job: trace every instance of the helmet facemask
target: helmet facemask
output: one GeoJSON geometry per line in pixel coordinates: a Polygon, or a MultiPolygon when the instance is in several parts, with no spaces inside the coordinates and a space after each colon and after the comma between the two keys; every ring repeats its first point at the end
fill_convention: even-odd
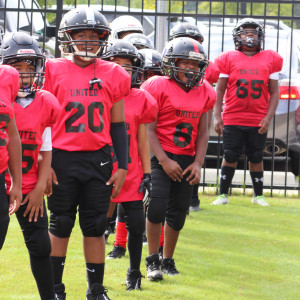
{"type": "Polygon", "coordinates": [[[45,59],[41,54],[41,57],[33,56],[25,57],[21,56],[17,56],[6,61],[5,60],[5,64],[11,65],[18,70],[17,65],[19,63],[26,63],[26,64],[34,67],[33,72],[27,71],[29,72],[19,71],[20,87],[18,94],[18,97],[24,98],[36,91],[42,89],[44,84],[44,79],[45,73],[44,71],[45,59]]]}

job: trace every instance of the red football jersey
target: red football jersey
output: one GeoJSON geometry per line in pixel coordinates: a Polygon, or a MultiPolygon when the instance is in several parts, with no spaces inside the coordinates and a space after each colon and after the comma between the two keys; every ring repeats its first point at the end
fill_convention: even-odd
{"type": "Polygon", "coordinates": [[[220,72],[219,71],[217,67],[213,62],[209,60],[209,64],[205,71],[205,79],[211,84],[216,83],[218,81],[220,72]]]}
{"type": "Polygon", "coordinates": [[[53,147],[56,148],[69,151],[95,151],[103,147],[108,144],[112,144],[110,133],[110,112],[113,104],[123,99],[129,93],[131,82],[129,74],[123,68],[116,64],[98,59],[83,69],[67,59],[49,59],[46,64],[45,82],[44,89],[49,91],[55,95],[61,104],[61,111],[57,121],[53,128],[53,147]],[[98,78],[102,81],[100,90],[96,84],[90,89],[89,83],[92,78],[98,78]]]}
{"type": "MultiPolygon", "coordinates": [[[[129,153],[128,162],[128,171],[123,185],[119,195],[111,201],[115,202],[122,202],[142,200],[144,195],[143,192],[139,193],[138,191],[141,183],[141,179],[143,176],[143,170],[142,168],[138,150],[138,142],[137,138],[138,130],[140,124],[150,123],[155,121],[157,116],[158,108],[156,101],[147,91],[143,91],[138,89],[132,88],[128,96],[125,97],[125,120],[127,132],[129,153]]],[[[117,163],[115,160],[113,167],[113,173],[119,168],[117,163]]]]}
{"type": "MultiPolygon", "coordinates": [[[[15,102],[14,105],[16,122],[20,136],[22,145],[22,194],[27,194],[34,188],[37,181],[38,173],[38,165],[37,167],[39,151],[42,145],[42,135],[46,127],[53,126],[58,116],[60,109],[59,103],[55,96],[46,91],[36,91],[35,97],[31,104],[25,108],[15,102]]],[[[8,191],[11,183],[9,174],[6,174],[5,177],[8,189],[8,191]]]]}
{"type": "Polygon", "coordinates": [[[261,120],[266,116],[269,105],[269,95],[268,86],[270,74],[278,72],[282,69],[283,59],[278,53],[272,50],[266,50],[259,52],[253,56],[249,57],[240,51],[235,50],[222,53],[216,58],[215,63],[222,74],[229,75],[227,88],[225,96],[225,104],[223,108],[223,120],[225,125],[230,125],[251,126],[258,127],[261,120]]]}
{"type": "Polygon", "coordinates": [[[9,66],[4,65],[0,65],[0,76],[1,80],[0,91],[0,173],[4,172],[8,167],[8,157],[7,148],[8,139],[7,128],[10,121],[14,117],[14,113],[13,109],[12,104],[16,97],[19,90],[19,74],[17,70],[9,66]]]}
{"type": "Polygon", "coordinates": [[[216,100],[216,95],[214,89],[206,80],[201,87],[186,92],[178,86],[175,80],[167,78],[166,76],[154,76],[142,84],[141,88],[147,90],[157,101],[159,109],[156,133],[163,149],[164,150],[175,154],[190,155],[195,155],[195,143],[197,135],[199,121],[202,114],[213,108],[216,100]]]}

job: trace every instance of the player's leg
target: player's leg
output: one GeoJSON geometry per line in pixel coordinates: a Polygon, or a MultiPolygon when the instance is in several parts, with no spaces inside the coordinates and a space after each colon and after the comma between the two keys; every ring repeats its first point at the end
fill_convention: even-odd
{"type": "MultiPolygon", "coordinates": [[[[178,240],[179,234],[184,225],[186,217],[186,212],[189,206],[191,197],[192,197],[193,187],[186,179],[190,174],[186,174],[180,182],[171,182],[171,190],[167,208],[164,237],[165,236],[164,246],[163,250],[162,271],[167,274],[171,276],[178,274],[173,257],[176,245],[178,240]]],[[[194,161],[194,157],[181,155],[173,156],[179,164],[183,170],[194,161]]]]}
{"type": "Polygon", "coordinates": [[[86,264],[87,280],[88,282],[87,299],[94,297],[107,297],[103,284],[105,260],[105,241],[104,234],[107,224],[107,213],[109,208],[112,185],[108,186],[106,184],[112,173],[112,161],[110,153],[110,147],[106,146],[98,150],[83,154],[81,160],[81,164],[84,168],[82,174],[81,183],[82,181],[81,195],[79,205],[79,221],[83,236],[83,247],[86,264]],[[101,166],[101,161],[110,161],[110,163],[101,166]]]}
{"type": "Polygon", "coordinates": [[[229,203],[228,197],[228,193],[235,171],[240,154],[242,153],[244,141],[244,133],[241,131],[239,126],[224,126],[223,135],[223,148],[224,152],[222,164],[221,169],[220,182],[220,186],[219,195],[217,199],[210,204],[214,205],[220,205],[229,203]]]}
{"type": "Polygon", "coordinates": [[[193,192],[190,205],[189,210],[190,211],[200,211],[200,201],[198,193],[199,185],[200,184],[195,184],[193,188],[193,192]]]}
{"type": "Polygon", "coordinates": [[[142,253],[143,243],[143,235],[145,228],[145,220],[143,206],[142,201],[132,201],[128,202],[124,202],[120,204],[124,209],[125,214],[126,226],[128,230],[128,250],[129,254],[130,266],[127,272],[127,277],[126,282],[128,291],[135,289],[140,290],[141,286],[141,277],[140,266],[142,253]]]}
{"type": "Polygon", "coordinates": [[[155,156],[151,160],[152,189],[152,198],[148,207],[147,213],[146,226],[147,236],[148,240],[148,244],[149,256],[146,257],[147,277],[150,280],[160,280],[164,277],[161,271],[161,265],[158,254],[159,248],[160,239],[162,223],[165,219],[165,215],[167,207],[168,198],[170,193],[171,181],[169,177],[165,172],[155,156]]]}
{"type": "Polygon", "coordinates": [[[0,174],[0,250],[1,250],[5,240],[9,223],[9,201],[6,193],[5,178],[4,172],[0,174]]]}
{"type": "Polygon", "coordinates": [[[116,202],[110,202],[109,210],[107,214],[108,221],[107,222],[107,227],[104,234],[106,242],[110,234],[114,233],[115,231],[116,219],[117,213],[116,202]]]}
{"type": "Polygon", "coordinates": [[[28,216],[24,217],[23,215],[27,207],[28,203],[20,207],[16,214],[19,223],[24,237],[25,243],[29,252],[31,269],[35,279],[39,292],[41,300],[45,300],[54,299],[54,288],[53,273],[52,264],[50,259],[51,245],[49,236],[48,231],[48,219],[46,207],[44,201],[44,212],[43,217],[39,216],[36,222],[28,222],[28,216]]]}
{"type": "Polygon", "coordinates": [[[75,221],[80,192],[80,184],[77,178],[75,177],[78,173],[76,153],[53,149],[52,166],[56,174],[58,181],[58,185],[53,184],[53,193],[48,199],[48,206],[50,213],[49,234],[51,242],[51,259],[53,268],[55,292],[57,299],[63,299],[66,297],[64,284],[62,282],[63,273],[64,269],[69,238],[71,234],[75,221]]]}
{"type": "Polygon", "coordinates": [[[127,243],[127,239],[128,231],[126,227],[125,213],[122,205],[118,203],[117,208],[117,217],[116,232],[113,250],[109,253],[106,259],[114,259],[123,257],[125,255],[127,243]]]}
{"type": "Polygon", "coordinates": [[[263,206],[270,206],[263,195],[263,179],[264,181],[263,172],[263,155],[264,155],[263,151],[266,143],[267,133],[263,134],[259,134],[258,131],[259,127],[249,127],[246,142],[246,154],[248,158],[249,162],[249,169],[252,181],[254,192],[254,196],[251,203],[257,204],[263,206]]]}

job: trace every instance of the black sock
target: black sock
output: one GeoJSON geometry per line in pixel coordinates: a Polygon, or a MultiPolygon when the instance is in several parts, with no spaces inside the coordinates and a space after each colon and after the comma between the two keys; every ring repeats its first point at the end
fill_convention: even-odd
{"type": "Polygon", "coordinates": [[[54,280],[54,284],[57,284],[62,283],[62,278],[64,269],[65,261],[66,257],[57,257],[51,256],[51,260],[53,268],[54,280]]]}
{"type": "Polygon", "coordinates": [[[139,235],[135,235],[129,232],[128,235],[128,248],[130,264],[130,268],[131,270],[136,269],[140,269],[141,258],[142,254],[143,242],[143,234],[139,235]]]}
{"type": "Polygon", "coordinates": [[[39,292],[41,300],[45,300],[54,299],[54,289],[53,274],[51,261],[49,256],[43,257],[39,257],[31,255],[30,254],[30,259],[31,269],[35,279],[39,292]]]}
{"type": "Polygon", "coordinates": [[[86,263],[86,269],[87,275],[88,287],[91,288],[94,283],[98,283],[103,284],[104,273],[104,269],[105,265],[104,263],[96,264],[98,263],[86,263]]]}
{"type": "Polygon", "coordinates": [[[251,177],[254,191],[254,197],[263,195],[263,173],[262,171],[260,172],[250,172],[251,177]]]}
{"type": "Polygon", "coordinates": [[[221,169],[220,186],[220,195],[224,194],[228,195],[228,191],[230,186],[235,172],[235,168],[226,166],[222,166],[221,169]]]}

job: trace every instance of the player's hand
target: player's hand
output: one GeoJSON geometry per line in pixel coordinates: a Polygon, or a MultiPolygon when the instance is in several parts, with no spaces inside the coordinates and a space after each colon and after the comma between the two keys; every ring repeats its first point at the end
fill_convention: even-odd
{"type": "Polygon", "coordinates": [[[27,207],[23,215],[23,217],[25,217],[29,214],[28,218],[29,222],[32,222],[32,219],[36,222],[39,216],[43,217],[44,209],[43,205],[43,201],[44,189],[36,186],[31,192],[29,192],[21,203],[21,205],[25,205],[28,201],[27,207]]]}
{"type": "Polygon", "coordinates": [[[218,135],[222,136],[223,128],[224,130],[224,125],[223,121],[221,117],[215,117],[214,120],[214,129],[218,135]]]}
{"type": "Polygon", "coordinates": [[[54,170],[52,169],[54,168],[51,168],[49,174],[47,181],[46,186],[44,193],[46,196],[50,196],[52,193],[52,182],[56,185],[58,185],[57,177],[54,170]]]}
{"type": "Polygon", "coordinates": [[[118,169],[110,178],[107,182],[106,185],[110,185],[113,184],[113,191],[110,199],[117,197],[120,192],[120,191],[125,180],[126,174],[127,174],[127,170],[123,169],[118,169]]]}
{"type": "Polygon", "coordinates": [[[167,159],[159,163],[162,165],[162,166],[167,175],[174,181],[178,181],[179,182],[181,181],[183,177],[182,172],[183,172],[179,164],[175,161],[169,158],[167,158],[167,159]]]}
{"type": "Polygon", "coordinates": [[[259,124],[260,128],[258,131],[258,133],[263,134],[267,132],[269,127],[270,121],[269,119],[265,118],[264,119],[263,118],[259,124]]]}
{"type": "Polygon", "coordinates": [[[198,163],[194,162],[188,166],[184,171],[182,174],[183,176],[189,173],[190,171],[190,173],[186,179],[186,181],[188,181],[190,185],[194,185],[199,183],[200,182],[201,174],[201,169],[198,163]]]}
{"type": "Polygon", "coordinates": [[[146,172],[143,176],[143,178],[139,188],[139,193],[144,192],[144,197],[142,201],[144,206],[148,206],[151,200],[152,191],[151,174],[147,173],[146,172]]]}
{"type": "Polygon", "coordinates": [[[22,192],[21,187],[19,188],[14,187],[14,185],[13,184],[9,192],[9,214],[11,215],[16,212],[19,208],[22,200],[22,192]]]}

